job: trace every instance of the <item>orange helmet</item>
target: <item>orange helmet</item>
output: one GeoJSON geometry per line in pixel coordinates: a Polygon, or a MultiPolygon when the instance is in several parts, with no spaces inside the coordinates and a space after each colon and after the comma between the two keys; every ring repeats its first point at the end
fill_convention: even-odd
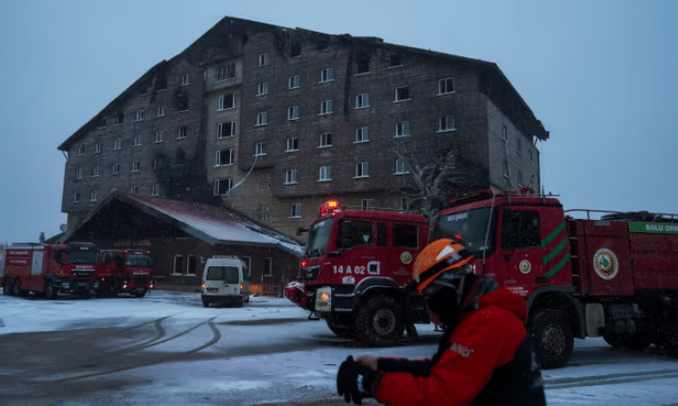
{"type": "Polygon", "coordinates": [[[414,262],[412,273],[413,278],[417,292],[421,293],[436,279],[442,274],[456,269],[460,270],[470,263],[473,258],[466,250],[464,246],[457,242],[451,239],[439,239],[426,246],[417,256],[414,262]]]}

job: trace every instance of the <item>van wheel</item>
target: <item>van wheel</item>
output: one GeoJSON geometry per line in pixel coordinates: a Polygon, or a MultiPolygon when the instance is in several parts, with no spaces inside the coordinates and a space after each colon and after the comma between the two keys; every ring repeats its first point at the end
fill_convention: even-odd
{"type": "Polygon", "coordinates": [[[203,297],[202,299],[202,303],[205,308],[209,307],[210,302],[209,301],[208,299],[203,297]]]}
{"type": "Polygon", "coordinates": [[[48,281],[45,286],[44,290],[45,298],[51,300],[53,300],[57,298],[57,291],[55,287],[54,286],[53,282],[49,281],[48,281]]]}
{"type": "Polygon", "coordinates": [[[3,285],[3,291],[4,295],[10,296],[13,295],[13,287],[12,280],[8,278],[6,278],[3,285]]]}
{"type": "Polygon", "coordinates": [[[244,305],[245,300],[244,297],[240,296],[239,305],[238,307],[243,307],[244,305]]]}

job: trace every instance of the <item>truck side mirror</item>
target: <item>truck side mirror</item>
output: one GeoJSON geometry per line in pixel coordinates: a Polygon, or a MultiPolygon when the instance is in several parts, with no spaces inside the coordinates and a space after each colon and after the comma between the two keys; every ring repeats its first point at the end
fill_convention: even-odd
{"type": "Polygon", "coordinates": [[[340,257],[341,255],[341,253],[337,251],[329,251],[331,252],[327,252],[327,256],[330,257],[340,257]]]}

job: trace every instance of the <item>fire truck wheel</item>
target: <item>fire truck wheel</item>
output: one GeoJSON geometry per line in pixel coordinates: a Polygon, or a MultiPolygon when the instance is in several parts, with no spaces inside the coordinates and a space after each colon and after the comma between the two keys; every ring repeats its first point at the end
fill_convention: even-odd
{"type": "Polygon", "coordinates": [[[5,280],[3,286],[3,291],[4,295],[8,295],[9,296],[13,295],[13,287],[12,280],[8,278],[6,279],[5,280]]]}
{"type": "Polygon", "coordinates": [[[141,298],[144,297],[147,292],[147,289],[143,289],[141,292],[135,293],[135,295],[137,298],[141,298]]]}
{"type": "Polygon", "coordinates": [[[403,333],[404,327],[401,315],[402,313],[396,301],[393,297],[383,296],[377,296],[368,300],[358,311],[355,324],[355,332],[358,339],[366,344],[374,346],[386,346],[395,344],[401,337],[403,333]]]}
{"type": "Polygon", "coordinates": [[[615,334],[605,334],[603,337],[606,342],[615,348],[621,349],[638,350],[644,349],[650,346],[653,341],[649,335],[636,332],[637,333],[615,334]]]}
{"type": "Polygon", "coordinates": [[[542,363],[542,368],[546,369],[563,367],[568,361],[572,353],[573,347],[573,337],[570,326],[566,321],[561,312],[557,310],[546,309],[540,311],[531,319],[530,326],[530,331],[536,351],[542,363]]]}
{"type": "Polygon", "coordinates": [[[53,282],[49,281],[48,281],[45,286],[44,291],[44,295],[46,299],[53,300],[57,298],[57,291],[55,287],[54,286],[53,282]]]}
{"type": "Polygon", "coordinates": [[[348,338],[354,338],[354,329],[351,327],[342,326],[335,324],[329,317],[326,321],[328,328],[335,334],[341,337],[348,338]]]}
{"type": "Polygon", "coordinates": [[[15,296],[22,296],[21,280],[17,279],[13,282],[12,289],[12,294],[15,296]]]}

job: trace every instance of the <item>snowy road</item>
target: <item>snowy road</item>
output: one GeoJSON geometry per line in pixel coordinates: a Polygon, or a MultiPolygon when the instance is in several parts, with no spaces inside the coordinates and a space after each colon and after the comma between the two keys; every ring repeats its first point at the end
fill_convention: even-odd
{"type": "MultiPolygon", "coordinates": [[[[439,335],[431,326],[418,326],[423,342],[387,348],[365,348],[331,334],[322,321],[308,321],[306,312],[282,298],[254,298],[243,308],[203,308],[196,293],[156,291],[142,299],[127,298],[53,301],[0,296],[0,404],[7,405],[183,405],[344,404],[335,394],[335,376],[338,365],[347,355],[364,353],[425,358],[434,352],[439,335]]],[[[544,371],[549,405],[678,405],[678,361],[654,352],[618,352],[599,339],[577,340],[572,360],[566,368],[544,371]]]]}

